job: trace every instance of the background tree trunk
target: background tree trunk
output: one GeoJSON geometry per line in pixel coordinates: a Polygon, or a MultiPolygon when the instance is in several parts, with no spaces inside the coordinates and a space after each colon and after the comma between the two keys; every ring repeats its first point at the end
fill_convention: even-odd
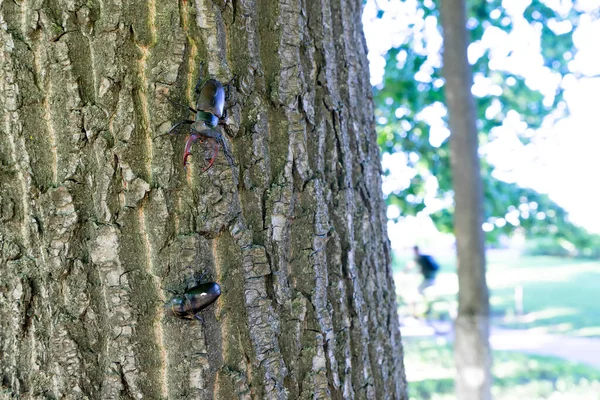
{"type": "Polygon", "coordinates": [[[365,46],[361,24],[361,0],[281,1],[262,0],[102,1],[0,1],[0,371],[5,398],[177,399],[182,398],[258,399],[309,398],[407,398],[384,209],[365,46]],[[237,165],[232,171],[221,151],[213,168],[201,174],[211,147],[197,141],[187,171],[181,166],[185,135],[164,135],[173,124],[189,115],[167,99],[191,105],[200,62],[205,60],[209,75],[227,83],[233,76],[225,131],[237,165]],[[203,273],[222,285],[220,300],[203,313],[203,322],[179,320],[162,312],[171,290],[180,292],[203,273]]]}
{"type": "Polygon", "coordinates": [[[491,376],[490,372],[491,356],[489,345],[489,298],[485,275],[485,260],[484,237],[482,229],[483,217],[483,194],[478,153],[478,144],[475,106],[471,91],[473,79],[467,56],[468,43],[464,0],[445,0],[440,2],[444,42],[443,63],[446,103],[449,113],[451,163],[455,205],[454,227],[457,246],[459,291],[458,314],[455,326],[455,341],[454,352],[457,369],[456,391],[458,400],[481,400],[490,399],[491,376]]]}

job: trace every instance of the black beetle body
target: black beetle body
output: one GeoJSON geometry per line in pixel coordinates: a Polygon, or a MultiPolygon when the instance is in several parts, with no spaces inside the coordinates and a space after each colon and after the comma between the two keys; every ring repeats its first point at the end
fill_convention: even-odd
{"type": "Polygon", "coordinates": [[[208,282],[193,287],[187,290],[181,295],[174,296],[166,305],[166,309],[177,317],[185,319],[192,319],[195,317],[199,319],[198,313],[216,301],[221,294],[221,290],[219,284],[215,282],[208,282]]]}
{"type": "Polygon", "coordinates": [[[184,152],[183,163],[186,167],[188,158],[191,153],[191,147],[194,142],[199,139],[202,141],[206,140],[214,142],[213,149],[213,154],[207,166],[201,171],[206,171],[212,166],[216,159],[218,153],[219,145],[223,148],[226,158],[233,169],[234,164],[232,154],[227,147],[222,134],[216,128],[220,120],[224,115],[226,93],[223,84],[219,81],[215,79],[209,79],[203,84],[200,76],[195,89],[197,94],[196,109],[190,107],[186,107],[195,114],[194,120],[183,120],[174,125],[168,132],[173,133],[177,128],[183,124],[190,125],[191,129],[191,133],[186,142],[184,152]]]}
{"type": "MultiPolygon", "coordinates": [[[[199,94],[196,104],[197,109],[211,114],[218,119],[213,124],[206,121],[208,126],[215,127],[219,119],[223,116],[225,101],[225,90],[221,82],[215,79],[208,79],[201,88],[199,94]]],[[[214,121],[216,120],[212,119],[210,120],[214,121]]]]}

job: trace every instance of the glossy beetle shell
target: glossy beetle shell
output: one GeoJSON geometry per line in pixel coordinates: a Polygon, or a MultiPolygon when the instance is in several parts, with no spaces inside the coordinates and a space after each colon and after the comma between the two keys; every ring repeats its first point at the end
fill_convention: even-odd
{"type": "Polygon", "coordinates": [[[222,84],[218,80],[210,79],[205,82],[200,91],[197,102],[196,107],[199,110],[211,113],[220,119],[223,114],[225,102],[225,91],[222,84]]]}
{"type": "Polygon", "coordinates": [[[219,284],[215,282],[207,282],[191,288],[181,295],[175,296],[167,303],[166,308],[169,311],[179,318],[192,319],[196,316],[196,314],[210,305],[217,300],[221,293],[221,290],[219,284]]]}

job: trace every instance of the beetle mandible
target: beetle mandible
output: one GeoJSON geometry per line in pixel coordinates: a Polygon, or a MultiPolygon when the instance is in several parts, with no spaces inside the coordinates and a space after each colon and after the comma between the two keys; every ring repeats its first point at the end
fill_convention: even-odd
{"type": "Polygon", "coordinates": [[[191,134],[187,138],[184,150],[183,164],[186,168],[192,145],[197,140],[203,141],[206,140],[213,143],[213,154],[207,166],[201,170],[204,172],[211,168],[215,161],[218,154],[219,144],[223,149],[224,153],[231,167],[234,167],[233,157],[227,146],[222,134],[216,128],[220,121],[225,115],[224,111],[225,107],[226,93],[223,84],[219,81],[212,78],[203,83],[202,75],[202,71],[204,63],[201,63],[199,77],[195,89],[197,95],[196,108],[186,106],[176,103],[175,104],[183,106],[196,115],[194,120],[186,119],[175,124],[168,132],[170,134],[175,132],[177,128],[183,125],[190,125],[191,134]]]}
{"type": "Polygon", "coordinates": [[[170,312],[177,317],[185,319],[191,319],[195,318],[200,319],[199,313],[217,300],[221,293],[221,289],[218,283],[214,282],[207,282],[198,285],[186,290],[183,294],[174,296],[165,306],[166,310],[170,312]]]}

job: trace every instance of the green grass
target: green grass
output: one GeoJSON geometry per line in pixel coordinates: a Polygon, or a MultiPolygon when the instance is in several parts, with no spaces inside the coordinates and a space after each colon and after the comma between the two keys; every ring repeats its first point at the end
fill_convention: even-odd
{"type": "Polygon", "coordinates": [[[600,262],[548,257],[524,257],[519,259],[490,260],[488,280],[492,295],[490,301],[493,311],[508,317],[495,322],[500,325],[513,328],[540,328],[549,332],[583,336],[600,336],[600,311],[598,307],[598,294],[600,286],[600,262]],[[511,317],[514,313],[514,299],[515,287],[522,287],[524,315],[511,317]]]}
{"type": "MultiPolygon", "coordinates": [[[[493,374],[494,378],[492,392],[494,399],[499,400],[527,399],[578,400],[598,399],[600,391],[600,370],[550,357],[530,356],[512,352],[496,351],[492,353],[494,361],[493,374]]],[[[410,400],[446,400],[455,399],[454,388],[454,369],[451,345],[440,339],[426,339],[404,338],[404,344],[406,370],[410,400]]]]}
{"type": "MultiPolygon", "coordinates": [[[[510,328],[537,328],[547,332],[583,336],[600,336],[600,309],[598,305],[598,294],[600,290],[600,262],[594,261],[554,257],[532,256],[521,257],[499,252],[488,252],[488,268],[487,279],[490,290],[490,301],[494,325],[510,328]],[[523,315],[516,315],[515,304],[515,290],[518,286],[523,290],[523,315]]],[[[455,263],[451,254],[444,257],[436,257],[441,265],[437,286],[434,292],[438,308],[453,307],[458,286],[455,271],[455,263]]],[[[415,288],[420,280],[418,274],[404,275],[397,279],[398,293],[402,296],[415,288]]],[[[397,258],[394,265],[396,271],[402,270],[408,259],[397,258]]]]}
{"type": "MultiPolygon", "coordinates": [[[[490,290],[490,300],[492,311],[492,324],[509,328],[533,328],[546,332],[585,336],[600,336],[600,311],[597,300],[600,287],[600,262],[556,257],[521,257],[514,254],[498,252],[487,252],[488,270],[487,279],[490,290]],[[515,288],[521,287],[523,294],[523,315],[517,315],[515,307],[515,288]]],[[[556,358],[527,355],[515,352],[495,351],[493,372],[494,378],[493,395],[495,400],[531,399],[574,400],[600,399],[600,370],[556,358]]],[[[421,400],[454,400],[454,368],[451,346],[442,339],[403,338],[410,399],[421,400]]],[[[449,310],[456,306],[457,283],[454,257],[449,253],[446,257],[435,255],[441,267],[436,286],[430,295],[437,300],[434,304],[434,318],[447,315],[449,310]]],[[[400,302],[400,313],[409,312],[406,303],[421,279],[418,273],[396,275],[397,292],[405,300],[400,302]]],[[[396,272],[404,268],[407,259],[395,259],[394,268],[396,272]]]]}

